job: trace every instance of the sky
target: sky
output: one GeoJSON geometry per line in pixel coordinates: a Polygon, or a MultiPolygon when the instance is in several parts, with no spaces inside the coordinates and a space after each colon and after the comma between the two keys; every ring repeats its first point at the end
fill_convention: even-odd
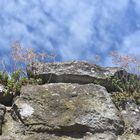
{"type": "Polygon", "coordinates": [[[140,1],[138,0],[71,0],[6,0],[2,1],[0,1],[0,56],[8,61],[9,59],[8,55],[10,46],[13,42],[19,40],[24,47],[34,48],[38,50],[38,51],[45,50],[49,52],[55,50],[57,56],[56,61],[83,60],[90,62],[94,62],[95,55],[100,55],[101,59],[100,64],[106,66],[111,65],[111,60],[108,54],[110,51],[115,50],[124,55],[133,55],[140,58],[140,1]]]}

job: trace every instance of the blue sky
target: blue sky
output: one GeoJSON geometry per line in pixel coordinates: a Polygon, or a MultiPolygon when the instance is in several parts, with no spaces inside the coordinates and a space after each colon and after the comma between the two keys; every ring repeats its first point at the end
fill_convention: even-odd
{"type": "Polygon", "coordinates": [[[122,54],[130,54],[139,57],[140,49],[140,0],[74,0],[6,0],[2,1],[0,1],[0,55],[8,61],[8,53],[10,44],[18,39],[25,47],[31,47],[41,51],[44,48],[50,51],[55,50],[57,53],[57,61],[78,60],[86,60],[92,63],[96,54],[103,56],[102,57],[101,65],[112,65],[108,55],[111,50],[116,50],[122,54]]]}

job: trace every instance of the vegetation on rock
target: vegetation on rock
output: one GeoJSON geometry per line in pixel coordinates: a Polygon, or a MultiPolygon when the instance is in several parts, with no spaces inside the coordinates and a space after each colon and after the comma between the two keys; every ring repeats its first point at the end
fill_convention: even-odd
{"type": "Polygon", "coordinates": [[[0,79],[0,84],[4,85],[5,88],[3,92],[4,92],[4,95],[12,94],[15,95],[20,93],[21,86],[27,84],[42,84],[42,80],[41,79],[37,79],[29,78],[27,76],[26,70],[26,66],[31,63],[37,61],[41,62],[45,62],[46,60],[49,56],[46,52],[38,53],[32,48],[23,48],[20,43],[18,40],[17,42],[13,43],[11,47],[11,53],[10,55],[12,63],[11,61],[12,69],[11,67],[10,71],[11,72],[7,71],[4,60],[1,60],[1,64],[0,79]]]}
{"type": "Polygon", "coordinates": [[[118,105],[122,105],[129,101],[133,101],[132,100],[138,104],[140,104],[140,62],[137,58],[130,56],[120,56],[118,53],[114,52],[110,55],[112,56],[112,61],[113,63],[123,69],[113,77],[109,77],[109,78],[111,81],[112,86],[116,88],[119,92],[116,92],[116,93],[112,95],[113,99],[114,102],[118,105]]]}
{"type": "Polygon", "coordinates": [[[22,75],[20,70],[17,70],[13,72],[11,76],[9,76],[7,72],[0,72],[0,83],[5,86],[4,92],[6,96],[8,94],[18,95],[20,92],[21,87],[22,85],[31,84],[42,84],[42,80],[40,79],[35,79],[31,78],[29,79],[26,77],[21,77],[21,75],[22,75]]]}
{"type": "MultiPolygon", "coordinates": [[[[38,79],[32,78],[27,77],[26,68],[27,64],[31,64],[34,62],[46,62],[46,61],[49,56],[46,52],[38,53],[33,49],[31,48],[23,48],[20,43],[20,42],[16,41],[11,47],[11,58],[13,66],[12,69],[12,73],[10,74],[6,71],[4,62],[5,61],[1,60],[0,82],[0,84],[1,84],[5,86],[5,90],[4,91],[5,95],[10,94],[11,94],[15,95],[20,93],[20,90],[22,85],[31,84],[42,84],[42,79],[38,79]]],[[[140,72],[140,64],[139,60],[134,57],[130,56],[121,56],[116,52],[112,52],[111,55],[113,64],[114,64],[122,69],[122,71],[121,71],[114,76],[110,76],[109,75],[108,80],[111,85],[117,92],[114,94],[112,94],[113,101],[117,104],[120,105],[128,101],[133,100],[138,104],[140,104],[140,76],[139,78],[140,72]],[[129,74],[132,73],[134,74],[129,74]]],[[[94,80],[94,83],[103,85],[100,83],[104,81],[102,81],[94,80]]],[[[96,61],[99,61],[100,57],[96,55],[96,61]]],[[[50,55],[54,60],[55,55],[50,55]]]]}

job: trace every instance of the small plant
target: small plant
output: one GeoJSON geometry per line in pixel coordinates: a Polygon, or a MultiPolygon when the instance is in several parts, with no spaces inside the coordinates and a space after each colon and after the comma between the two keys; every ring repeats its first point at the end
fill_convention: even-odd
{"type": "Polygon", "coordinates": [[[123,82],[120,80],[122,79],[120,79],[116,76],[110,76],[109,78],[108,76],[108,81],[111,81],[112,86],[115,92],[116,91],[124,92],[125,89],[124,86],[123,82]]]}
{"type": "Polygon", "coordinates": [[[126,102],[131,100],[132,97],[130,96],[129,95],[127,92],[116,92],[112,94],[112,99],[114,103],[115,103],[117,107],[118,107],[122,106],[120,107],[124,108],[126,102]]]}
{"type": "Polygon", "coordinates": [[[19,69],[24,71],[25,73],[26,71],[25,69],[27,65],[32,63],[33,62],[46,62],[48,58],[51,58],[54,62],[54,60],[56,56],[55,54],[50,54],[49,56],[48,52],[47,54],[45,50],[42,52],[37,52],[35,49],[31,48],[26,48],[22,47],[21,43],[18,41],[14,42],[11,46],[11,60],[13,60],[14,66],[14,70],[12,71],[15,71],[19,69]]]}
{"type": "Polygon", "coordinates": [[[42,79],[39,79],[27,78],[26,67],[29,64],[36,61],[41,61],[45,62],[47,57],[50,56],[45,52],[40,53],[42,52],[37,53],[33,48],[23,48],[20,43],[21,42],[17,41],[16,42],[12,44],[11,49],[11,63],[13,66],[13,67],[10,72],[10,75],[9,73],[6,69],[5,61],[1,59],[0,64],[1,71],[0,72],[0,84],[4,85],[5,89],[4,88],[4,93],[5,95],[10,94],[16,95],[20,93],[20,90],[22,85],[31,84],[42,84],[42,79]]]}
{"type": "Polygon", "coordinates": [[[5,86],[5,94],[13,94],[14,95],[19,94],[21,86],[20,77],[21,73],[20,70],[16,70],[18,71],[13,72],[11,76],[12,77],[8,77],[7,82],[5,86]]]}
{"type": "Polygon", "coordinates": [[[113,77],[109,77],[113,86],[120,92],[113,95],[113,100],[114,100],[117,105],[117,101],[119,105],[120,104],[127,102],[125,101],[131,100],[133,99],[138,105],[140,102],[140,61],[134,57],[126,55],[127,56],[121,56],[116,52],[112,52],[111,57],[112,55],[112,62],[123,70],[118,73],[113,77]]]}
{"type": "Polygon", "coordinates": [[[133,95],[133,97],[138,105],[140,105],[140,92],[134,92],[133,95]]]}
{"type": "Polygon", "coordinates": [[[8,80],[9,76],[8,75],[5,71],[1,71],[0,74],[0,84],[1,84],[5,86],[7,85],[8,80]]]}
{"type": "Polygon", "coordinates": [[[41,85],[43,82],[41,81],[43,80],[39,78],[37,79],[32,78],[28,79],[27,77],[22,77],[21,80],[22,85],[33,84],[37,84],[41,85]]]}
{"type": "Polygon", "coordinates": [[[33,84],[42,84],[42,79],[35,79],[31,78],[29,79],[26,77],[21,77],[22,75],[21,76],[22,72],[20,70],[16,70],[18,71],[13,72],[11,76],[7,76],[9,75],[5,72],[0,72],[0,79],[1,85],[2,83],[5,87],[4,91],[4,95],[10,94],[17,95],[21,92],[20,91],[22,85],[33,84]]]}
{"type": "Polygon", "coordinates": [[[136,92],[133,92],[130,96],[127,92],[123,91],[125,92],[116,92],[112,94],[112,98],[113,102],[117,105],[115,106],[121,107],[119,106],[124,107],[125,107],[125,104],[130,101],[135,101],[136,103],[136,104],[140,105],[140,93],[136,92]]]}

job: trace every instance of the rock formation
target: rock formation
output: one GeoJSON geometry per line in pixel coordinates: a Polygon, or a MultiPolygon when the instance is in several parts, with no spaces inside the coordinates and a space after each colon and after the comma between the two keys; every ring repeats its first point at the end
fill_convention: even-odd
{"type": "Polygon", "coordinates": [[[140,107],[136,103],[132,101],[125,104],[125,108],[126,109],[122,110],[114,104],[112,100],[111,95],[115,90],[110,83],[108,77],[116,75],[119,73],[121,74],[122,70],[118,68],[111,68],[107,67],[105,68],[85,62],[73,61],[74,62],[54,63],[34,63],[27,67],[27,71],[29,78],[40,78],[44,81],[42,85],[26,85],[21,88],[20,96],[14,97],[11,109],[8,108],[3,105],[0,105],[0,127],[1,133],[0,140],[69,140],[140,140],[140,107]]]}

